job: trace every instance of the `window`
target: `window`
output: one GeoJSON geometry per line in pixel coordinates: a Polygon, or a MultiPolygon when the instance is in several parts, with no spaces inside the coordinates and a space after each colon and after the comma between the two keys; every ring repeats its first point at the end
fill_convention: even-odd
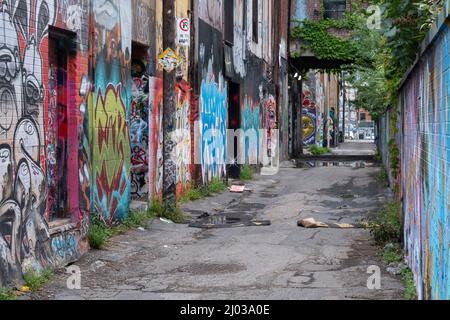
{"type": "Polygon", "coordinates": [[[366,121],[367,118],[366,113],[361,113],[360,116],[360,121],[366,121]]]}
{"type": "Polygon", "coordinates": [[[257,43],[258,43],[259,23],[259,17],[258,15],[259,11],[258,0],[252,0],[252,37],[254,42],[257,43]]]}
{"type": "Polygon", "coordinates": [[[229,44],[233,44],[234,40],[234,0],[225,0],[224,7],[224,11],[225,24],[224,29],[225,27],[225,32],[224,37],[225,35],[225,41],[229,43],[229,44]]]}
{"type": "Polygon", "coordinates": [[[346,0],[324,0],[323,5],[324,3],[324,18],[327,19],[342,19],[346,10],[346,0]]]}

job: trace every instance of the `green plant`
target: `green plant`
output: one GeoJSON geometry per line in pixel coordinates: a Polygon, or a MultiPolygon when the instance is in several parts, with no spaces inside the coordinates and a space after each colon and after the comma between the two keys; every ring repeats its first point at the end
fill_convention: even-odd
{"type": "Polygon", "coordinates": [[[411,270],[412,269],[407,268],[403,271],[402,275],[405,287],[404,299],[409,300],[417,300],[417,292],[416,288],[413,274],[411,270]]]}
{"type": "MultiPolygon", "coordinates": [[[[296,38],[302,41],[302,50],[308,49],[312,51],[318,58],[328,60],[339,60],[348,63],[354,61],[357,54],[358,54],[357,45],[350,37],[340,37],[333,34],[334,33],[329,31],[333,29],[345,30],[352,32],[356,27],[358,23],[358,16],[353,14],[346,14],[344,18],[339,20],[333,19],[310,20],[294,21],[298,24],[292,28],[291,34],[293,38],[296,38]]],[[[298,58],[302,52],[298,52],[293,55],[298,58]]]]}
{"type": "Polygon", "coordinates": [[[208,185],[208,191],[212,194],[217,194],[223,192],[226,188],[226,186],[222,179],[216,178],[214,178],[208,185]]]}
{"type": "Polygon", "coordinates": [[[149,209],[149,214],[153,215],[154,216],[158,216],[162,214],[164,210],[164,208],[160,199],[156,198],[153,198],[151,201],[149,209]]]}
{"type": "Polygon", "coordinates": [[[185,203],[191,201],[195,201],[199,200],[203,198],[203,195],[200,189],[198,188],[191,188],[179,199],[179,203],[185,203]]]}
{"type": "Polygon", "coordinates": [[[378,180],[383,186],[388,187],[389,187],[389,177],[388,173],[384,167],[381,167],[381,168],[378,175],[378,180]]]}
{"type": "Polygon", "coordinates": [[[329,153],[332,151],[330,149],[325,147],[321,147],[317,145],[313,145],[308,149],[314,156],[318,156],[329,153]]]}
{"type": "Polygon", "coordinates": [[[180,204],[185,203],[189,201],[196,201],[222,192],[226,189],[226,185],[221,178],[214,178],[209,184],[201,186],[195,187],[190,188],[178,201],[180,204]]]}
{"type": "Polygon", "coordinates": [[[123,224],[129,228],[134,228],[143,227],[147,224],[148,220],[154,217],[154,215],[152,211],[148,210],[147,212],[143,211],[132,211],[127,218],[123,223],[123,224]]]}
{"type": "Polygon", "coordinates": [[[0,287],[0,301],[10,301],[15,300],[17,299],[16,295],[15,295],[13,290],[9,288],[6,288],[0,287]]]}
{"type": "Polygon", "coordinates": [[[240,171],[240,180],[245,181],[249,181],[253,179],[253,171],[250,165],[243,165],[240,171]]]}
{"type": "Polygon", "coordinates": [[[399,247],[398,245],[393,244],[392,246],[388,246],[384,249],[383,256],[383,260],[388,264],[392,263],[401,262],[403,259],[403,255],[402,251],[399,247]]]}
{"type": "Polygon", "coordinates": [[[39,272],[32,269],[27,270],[24,275],[25,286],[29,287],[32,291],[36,291],[43,287],[52,277],[54,273],[51,269],[47,268],[39,272]]]}
{"type": "Polygon", "coordinates": [[[402,234],[402,227],[399,218],[400,207],[398,203],[394,201],[389,203],[381,209],[374,221],[369,222],[368,227],[375,239],[378,244],[385,244],[389,242],[397,243],[401,242],[402,234]]]}
{"type": "Polygon", "coordinates": [[[173,208],[166,208],[163,212],[163,213],[159,215],[160,218],[164,218],[172,221],[179,224],[185,223],[185,218],[181,209],[177,206],[173,208]]]}
{"type": "Polygon", "coordinates": [[[91,248],[99,250],[104,248],[106,246],[109,239],[113,234],[112,230],[108,226],[98,215],[93,215],[91,218],[91,224],[90,229],[88,235],[88,240],[91,248]]]}

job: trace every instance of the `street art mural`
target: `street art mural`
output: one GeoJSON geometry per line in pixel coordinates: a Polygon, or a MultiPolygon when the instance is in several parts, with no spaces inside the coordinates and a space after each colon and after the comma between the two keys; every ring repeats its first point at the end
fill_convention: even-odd
{"type": "Polygon", "coordinates": [[[246,43],[244,33],[244,14],[246,14],[246,11],[244,7],[244,0],[236,0],[234,3],[234,10],[235,14],[234,21],[234,30],[233,53],[233,60],[234,70],[237,75],[242,78],[246,77],[246,73],[245,56],[246,52],[245,47],[246,43]]]}
{"type": "Polygon", "coordinates": [[[314,101],[314,98],[308,86],[304,85],[302,97],[303,109],[302,113],[303,133],[303,142],[305,146],[308,146],[316,144],[317,130],[318,129],[317,124],[317,112],[316,105],[314,101]]]}
{"type": "Polygon", "coordinates": [[[275,132],[278,128],[277,117],[277,107],[275,99],[272,95],[268,95],[270,96],[265,100],[264,104],[265,116],[265,128],[267,131],[267,157],[272,158],[276,156],[278,144],[277,140],[275,137],[275,132]]]}
{"type": "Polygon", "coordinates": [[[93,103],[91,119],[93,125],[92,136],[92,205],[95,211],[108,221],[124,219],[128,213],[131,185],[130,173],[131,167],[131,150],[129,126],[131,99],[131,36],[132,32],[131,15],[131,0],[93,0],[94,44],[94,56],[93,66],[94,70],[93,103]]]}
{"type": "Polygon", "coordinates": [[[450,111],[448,102],[449,70],[448,44],[450,39],[450,32],[448,25],[444,24],[439,34],[410,74],[401,91],[402,119],[403,135],[401,141],[402,156],[401,179],[405,228],[405,245],[408,255],[408,260],[414,274],[420,298],[429,299],[450,299],[450,253],[449,249],[450,237],[450,123],[450,111]]]}
{"type": "MultiPolygon", "coordinates": [[[[23,0],[3,1],[0,6],[0,47],[2,51],[3,65],[0,71],[0,286],[20,278],[30,268],[40,270],[50,265],[57,266],[76,260],[86,249],[85,238],[87,232],[82,232],[81,225],[88,220],[81,211],[88,207],[89,203],[77,204],[78,193],[71,197],[67,195],[67,190],[55,190],[55,184],[62,175],[54,168],[61,154],[69,154],[67,147],[58,150],[57,145],[65,145],[66,141],[58,141],[64,136],[71,139],[70,134],[66,133],[68,121],[68,106],[75,108],[72,115],[77,115],[77,100],[70,97],[57,98],[58,94],[65,92],[62,87],[68,88],[76,92],[77,81],[67,82],[62,75],[73,68],[72,61],[68,61],[66,70],[59,70],[50,65],[47,57],[49,44],[49,26],[55,25],[62,29],[68,29],[60,8],[68,1],[23,0]],[[51,230],[50,223],[55,219],[56,207],[55,196],[59,191],[59,198],[69,201],[73,210],[68,217],[72,218],[71,230],[73,237],[72,250],[65,252],[63,257],[59,258],[61,250],[57,252],[52,244],[56,237],[65,237],[66,230],[51,230]],[[58,100],[66,101],[68,105],[58,104],[58,100]]],[[[82,118],[80,128],[74,120],[74,149],[66,159],[80,165],[85,164],[77,144],[79,138],[87,132],[82,118]]],[[[75,174],[65,176],[72,184],[68,186],[78,189],[78,184],[72,180],[74,175],[78,181],[78,170],[74,169],[75,174]]],[[[82,35],[77,33],[80,56],[82,55],[82,35]]]]}
{"type": "Polygon", "coordinates": [[[45,161],[44,101],[45,97],[43,61],[40,48],[48,42],[48,24],[55,22],[54,3],[49,4],[45,1],[3,1],[1,5],[0,18],[4,24],[0,31],[0,45],[2,49],[3,63],[0,73],[0,213],[0,285],[6,279],[13,279],[19,277],[29,267],[41,268],[51,260],[52,256],[48,240],[50,239],[45,215],[48,189],[46,184],[45,161]],[[35,18],[31,19],[32,13],[35,18]]]}
{"type": "Polygon", "coordinates": [[[149,195],[148,177],[149,165],[149,112],[149,78],[146,71],[147,67],[145,61],[138,60],[133,62],[132,71],[132,84],[131,93],[132,97],[131,114],[130,134],[131,148],[131,192],[133,200],[147,200],[149,195]]]}
{"type": "Polygon", "coordinates": [[[242,116],[241,127],[245,135],[243,145],[244,159],[246,164],[250,164],[254,165],[258,164],[258,160],[260,159],[260,133],[259,129],[261,128],[261,109],[259,103],[254,103],[251,97],[245,96],[242,112],[242,116]]]}
{"type": "Polygon", "coordinates": [[[176,177],[176,181],[178,192],[182,192],[184,188],[186,188],[191,181],[191,157],[192,153],[191,144],[191,133],[190,124],[191,126],[190,118],[190,88],[184,80],[183,82],[178,83],[176,89],[176,106],[177,108],[175,117],[176,127],[174,140],[176,144],[175,151],[175,158],[177,162],[176,177]]]}
{"type": "Polygon", "coordinates": [[[163,190],[163,115],[162,111],[163,93],[163,82],[161,78],[155,77],[149,77],[149,110],[150,114],[149,127],[149,140],[150,144],[149,157],[149,189],[152,193],[152,195],[160,196],[163,190]]]}
{"type": "Polygon", "coordinates": [[[47,207],[49,219],[56,219],[62,212],[63,216],[69,210],[67,201],[68,197],[67,191],[68,165],[68,117],[67,113],[68,109],[67,100],[67,68],[50,65],[49,70],[48,93],[49,98],[48,117],[47,144],[47,166],[48,192],[47,207]]]}
{"type": "Polygon", "coordinates": [[[227,113],[227,86],[224,78],[220,72],[216,77],[213,71],[213,63],[211,59],[208,64],[208,70],[204,79],[202,79],[200,94],[200,122],[202,142],[202,155],[201,159],[202,169],[202,178],[204,183],[210,182],[212,178],[225,176],[226,172],[227,122],[228,124],[227,113]]]}

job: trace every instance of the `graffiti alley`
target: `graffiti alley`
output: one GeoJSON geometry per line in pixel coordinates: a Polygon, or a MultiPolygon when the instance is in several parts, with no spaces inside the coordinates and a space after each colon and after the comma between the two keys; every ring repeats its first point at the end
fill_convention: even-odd
{"type": "Polygon", "coordinates": [[[450,0],[366,0],[2,0],[0,8],[0,300],[324,300],[450,300],[450,109],[448,105],[450,0]]]}

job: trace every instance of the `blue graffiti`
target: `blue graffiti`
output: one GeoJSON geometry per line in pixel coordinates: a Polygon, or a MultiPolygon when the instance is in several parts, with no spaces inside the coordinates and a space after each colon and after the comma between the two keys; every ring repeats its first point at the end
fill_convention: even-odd
{"type": "Polygon", "coordinates": [[[249,164],[257,164],[260,154],[260,138],[261,118],[260,107],[254,104],[250,97],[246,97],[244,101],[244,107],[242,113],[242,122],[241,127],[245,135],[244,148],[245,163],[249,164]],[[256,133],[256,140],[254,138],[256,133]]]}
{"type": "Polygon", "coordinates": [[[221,177],[226,174],[227,136],[227,87],[221,74],[218,75],[219,83],[215,82],[212,73],[209,73],[207,77],[202,81],[200,99],[200,112],[202,143],[202,177],[204,183],[208,182],[215,177],[221,177]]]}

